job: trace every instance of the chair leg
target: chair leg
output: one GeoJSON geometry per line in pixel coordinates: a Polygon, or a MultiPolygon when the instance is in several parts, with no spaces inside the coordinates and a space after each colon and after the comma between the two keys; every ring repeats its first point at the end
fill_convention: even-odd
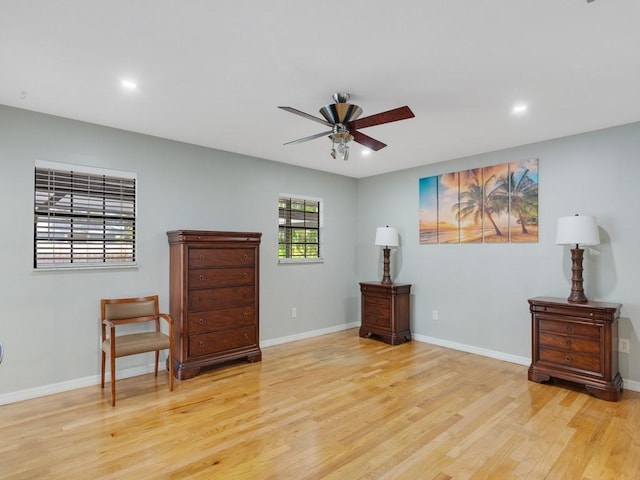
{"type": "Polygon", "coordinates": [[[159,352],[157,349],[155,352],[155,377],[159,376],[158,375],[159,354],[159,352]]]}
{"type": "Polygon", "coordinates": [[[169,376],[169,381],[170,391],[173,391],[174,385],[173,363],[173,359],[172,357],[171,350],[169,350],[168,356],[169,376]]]}
{"type": "Polygon", "coordinates": [[[116,401],[115,392],[115,385],[116,381],[115,368],[115,355],[110,355],[110,365],[111,377],[110,382],[111,380],[111,400],[112,406],[115,406],[115,399],[116,401]]]}
{"type": "Polygon", "coordinates": [[[106,355],[104,351],[105,350],[102,350],[101,355],[101,388],[104,388],[105,382],[105,371],[106,355]]]}

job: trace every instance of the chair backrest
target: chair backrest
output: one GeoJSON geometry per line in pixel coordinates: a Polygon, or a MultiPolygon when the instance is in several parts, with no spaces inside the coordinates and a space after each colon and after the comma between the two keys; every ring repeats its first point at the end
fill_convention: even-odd
{"type": "Polygon", "coordinates": [[[129,320],[132,322],[158,320],[159,312],[158,295],[144,297],[113,299],[101,299],[101,320],[109,320],[113,321],[124,320],[129,320]]]}

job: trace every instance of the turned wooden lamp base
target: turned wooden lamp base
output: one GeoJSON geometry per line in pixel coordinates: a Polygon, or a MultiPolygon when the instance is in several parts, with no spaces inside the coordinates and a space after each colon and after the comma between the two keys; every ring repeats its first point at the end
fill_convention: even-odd
{"type": "Polygon", "coordinates": [[[577,244],[575,249],[571,249],[572,267],[572,286],[570,296],[566,299],[570,303],[587,303],[588,301],[583,289],[583,257],[584,249],[579,248],[577,244]]]}
{"type": "Polygon", "coordinates": [[[393,283],[390,276],[390,248],[386,247],[383,250],[383,277],[381,281],[382,284],[389,285],[393,283]]]}

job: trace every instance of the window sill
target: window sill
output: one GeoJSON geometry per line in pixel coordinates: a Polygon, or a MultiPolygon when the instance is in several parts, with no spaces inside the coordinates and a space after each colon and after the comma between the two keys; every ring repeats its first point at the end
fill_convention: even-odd
{"type": "Polygon", "coordinates": [[[73,271],[73,272],[88,271],[121,270],[137,270],[139,265],[135,264],[94,265],[64,265],[40,267],[31,269],[34,273],[45,272],[52,272],[73,271]]]}
{"type": "Polygon", "coordinates": [[[278,264],[315,264],[324,263],[324,259],[322,258],[306,258],[302,259],[280,258],[278,260],[278,264]]]}

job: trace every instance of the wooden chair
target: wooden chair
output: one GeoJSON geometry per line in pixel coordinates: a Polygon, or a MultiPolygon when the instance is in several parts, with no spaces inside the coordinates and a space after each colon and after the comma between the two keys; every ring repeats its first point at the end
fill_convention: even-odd
{"type": "Polygon", "coordinates": [[[170,315],[159,312],[158,295],[144,297],[113,299],[101,299],[102,354],[101,377],[101,387],[104,389],[106,356],[108,354],[110,358],[111,390],[111,403],[115,407],[115,385],[116,381],[115,358],[136,354],[155,351],[155,375],[158,376],[159,351],[169,349],[169,384],[172,392],[174,380],[172,355],[173,349],[173,320],[170,315]],[[146,322],[155,322],[155,327],[154,331],[116,335],[116,327],[129,324],[141,324],[146,322]],[[162,333],[160,329],[160,317],[168,323],[168,334],[162,333]]]}

